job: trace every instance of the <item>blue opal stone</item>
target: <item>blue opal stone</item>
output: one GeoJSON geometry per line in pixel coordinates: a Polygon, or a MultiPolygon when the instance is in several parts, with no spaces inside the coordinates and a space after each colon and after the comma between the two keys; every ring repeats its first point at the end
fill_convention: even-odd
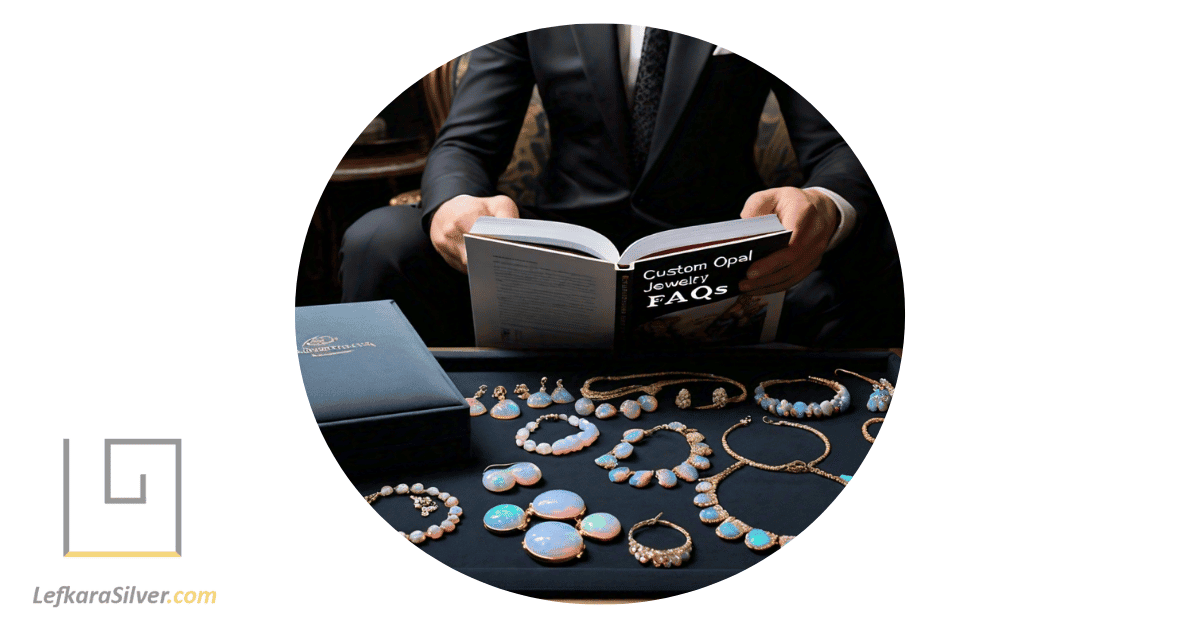
{"type": "Polygon", "coordinates": [[[763,410],[768,410],[773,400],[769,397],[765,396],[760,400],[760,405],[763,410]]]}
{"type": "Polygon", "coordinates": [[[844,474],[840,475],[840,478],[848,482],[853,479],[851,478],[854,476],[850,475],[849,475],[844,474]]]}
{"type": "Polygon", "coordinates": [[[708,470],[711,466],[711,462],[704,456],[693,454],[687,459],[687,463],[699,470],[708,470]]]}
{"type": "Polygon", "coordinates": [[[724,519],[725,515],[715,507],[708,507],[701,510],[700,515],[701,522],[712,524],[724,519]]]}
{"type": "Polygon", "coordinates": [[[786,400],[781,400],[776,406],[775,411],[777,415],[782,416],[786,416],[790,414],[791,404],[786,400]]]}
{"type": "Polygon", "coordinates": [[[672,430],[678,430],[686,428],[683,423],[676,421],[668,423],[668,428],[672,430]]]}
{"type": "Polygon", "coordinates": [[[632,473],[628,467],[619,467],[610,471],[608,475],[610,482],[619,483],[626,481],[632,473]]]}
{"type": "Polygon", "coordinates": [[[463,513],[463,509],[459,506],[453,506],[448,509],[448,514],[452,515],[461,516],[463,513]]]}
{"type": "Polygon", "coordinates": [[[640,429],[632,429],[624,432],[623,436],[623,440],[630,443],[639,442],[644,436],[644,431],[640,429]]]}
{"type": "Polygon", "coordinates": [[[673,471],[678,478],[686,482],[693,482],[698,478],[699,474],[698,470],[690,464],[686,462],[674,467],[673,471]]]}
{"type": "Polygon", "coordinates": [[[821,408],[819,403],[811,403],[808,407],[812,417],[817,417],[822,416],[821,408]]]}
{"type": "Polygon", "coordinates": [[[506,399],[499,402],[491,409],[490,414],[493,418],[504,420],[513,419],[520,415],[520,407],[512,400],[506,399]]]}
{"type": "Polygon", "coordinates": [[[488,510],[483,519],[484,524],[487,529],[498,532],[507,532],[522,528],[526,521],[526,515],[524,509],[512,504],[500,504],[488,510]]]}
{"type": "Polygon", "coordinates": [[[638,471],[634,471],[628,480],[630,485],[639,488],[643,488],[649,485],[651,480],[654,478],[654,472],[647,470],[640,470],[638,471]]]}
{"type": "Polygon", "coordinates": [[[760,529],[754,529],[746,533],[745,544],[752,549],[759,550],[765,550],[772,546],[774,542],[769,533],[760,529]]]}
{"type": "Polygon", "coordinates": [[[553,456],[554,455],[562,455],[571,452],[571,446],[566,438],[555,441],[551,446],[553,456]]]}
{"type": "Polygon", "coordinates": [[[616,415],[616,409],[612,404],[606,403],[601,403],[595,410],[595,417],[599,419],[609,419],[616,415]]]}
{"type": "Polygon", "coordinates": [[[487,471],[482,475],[482,482],[485,489],[491,492],[501,492],[506,491],[514,487],[516,483],[516,478],[505,469],[496,469],[487,471]]]}
{"type": "Polygon", "coordinates": [[[550,396],[544,392],[536,392],[529,396],[527,400],[527,405],[531,408],[544,408],[550,406],[552,402],[550,396]]]}
{"type": "Polygon", "coordinates": [[[672,470],[666,469],[658,469],[655,473],[655,477],[659,484],[665,488],[671,488],[677,485],[678,481],[678,478],[672,470]]]}
{"type": "Polygon", "coordinates": [[[597,465],[607,469],[615,468],[618,463],[617,459],[611,454],[605,454],[594,460],[597,465]]]}
{"type": "Polygon", "coordinates": [[[641,408],[647,412],[652,412],[658,409],[658,401],[653,395],[643,395],[637,398],[637,402],[641,407],[641,408]]]}
{"type": "Polygon", "coordinates": [[[543,522],[534,526],[526,533],[523,544],[526,550],[535,558],[549,562],[563,562],[577,557],[583,552],[583,538],[574,527],[562,522],[543,522]]]}
{"type": "Polygon", "coordinates": [[[608,513],[595,513],[585,517],[580,524],[580,529],[583,536],[600,540],[609,540],[614,538],[620,534],[621,530],[621,525],[618,519],[614,516],[608,513]]]}
{"type": "Polygon", "coordinates": [[[716,501],[712,495],[708,493],[700,493],[694,498],[693,502],[696,506],[705,507],[715,505],[716,501]]]}
{"type": "Polygon", "coordinates": [[[890,405],[890,397],[884,396],[878,404],[878,411],[886,411],[890,405]]]}
{"type": "Polygon", "coordinates": [[[636,402],[631,400],[627,400],[621,403],[620,409],[621,413],[625,415],[628,419],[636,419],[640,417],[643,408],[636,402]]]}
{"type": "Polygon", "coordinates": [[[612,453],[613,456],[618,459],[624,459],[633,453],[633,446],[629,443],[625,442],[620,442],[614,449],[612,453]]]}
{"type": "Polygon", "coordinates": [[[589,416],[595,409],[595,404],[589,399],[584,397],[577,400],[574,405],[576,413],[582,416],[589,416]]]}
{"type": "Polygon", "coordinates": [[[702,481],[697,484],[695,488],[696,492],[707,492],[713,488],[713,484],[708,481],[702,481]]]}
{"type": "Polygon", "coordinates": [[[868,399],[867,404],[867,409],[873,412],[879,410],[879,399],[876,395],[872,394],[868,399]]]}
{"type": "Polygon", "coordinates": [[[716,533],[723,538],[730,540],[739,538],[743,533],[740,527],[735,523],[733,519],[727,519],[716,528],[716,533]]]}
{"type": "Polygon", "coordinates": [[[534,499],[531,505],[534,514],[546,519],[572,519],[584,513],[585,505],[582,497],[571,491],[557,489],[542,493],[534,499]]]}
{"type": "Polygon", "coordinates": [[[563,404],[575,401],[575,398],[564,388],[557,388],[551,393],[550,399],[555,403],[563,404]]]}

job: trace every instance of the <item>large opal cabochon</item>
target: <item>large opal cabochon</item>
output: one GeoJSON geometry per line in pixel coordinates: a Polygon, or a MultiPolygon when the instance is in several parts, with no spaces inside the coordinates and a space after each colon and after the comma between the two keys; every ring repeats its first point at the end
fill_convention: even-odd
{"type": "Polygon", "coordinates": [[[595,409],[595,404],[590,400],[585,397],[577,400],[574,406],[576,412],[582,416],[589,416],[595,409]]]}
{"type": "Polygon", "coordinates": [[[582,514],[586,508],[582,497],[571,491],[558,489],[545,492],[537,496],[532,503],[532,508],[535,514],[546,519],[572,519],[582,514]]]}
{"type": "Polygon", "coordinates": [[[583,538],[575,528],[565,523],[552,521],[539,523],[531,528],[524,537],[524,545],[527,551],[536,558],[551,562],[559,562],[576,558],[583,550],[583,538]]]}
{"type": "Polygon", "coordinates": [[[549,394],[542,392],[536,392],[529,396],[527,400],[527,405],[531,408],[544,408],[552,404],[549,394]]]}
{"type": "Polygon", "coordinates": [[[490,492],[501,492],[506,491],[514,487],[517,479],[507,470],[501,469],[495,469],[484,472],[482,479],[483,486],[490,492]]]}
{"type": "Polygon", "coordinates": [[[538,482],[542,476],[540,469],[532,463],[526,462],[522,462],[513,465],[507,470],[515,479],[515,481],[523,486],[529,486],[538,482]]]}
{"type": "Polygon", "coordinates": [[[510,504],[501,504],[490,509],[484,516],[484,524],[488,529],[499,532],[507,532],[519,529],[526,522],[526,515],[524,510],[518,506],[510,504]]]}
{"type": "Polygon", "coordinates": [[[621,525],[618,519],[614,516],[608,513],[594,513],[584,518],[581,523],[581,531],[584,536],[601,540],[609,540],[618,536],[621,532],[621,525]]]}

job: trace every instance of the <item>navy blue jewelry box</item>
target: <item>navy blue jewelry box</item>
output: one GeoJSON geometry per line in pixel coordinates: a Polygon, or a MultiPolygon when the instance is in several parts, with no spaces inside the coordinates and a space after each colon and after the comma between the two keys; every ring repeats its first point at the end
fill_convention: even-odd
{"type": "Polygon", "coordinates": [[[453,467],[470,459],[470,415],[463,397],[392,300],[302,307],[296,308],[296,342],[302,377],[316,421],[337,461],[352,479],[363,474],[375,474],[408,468],[453,467]]]}

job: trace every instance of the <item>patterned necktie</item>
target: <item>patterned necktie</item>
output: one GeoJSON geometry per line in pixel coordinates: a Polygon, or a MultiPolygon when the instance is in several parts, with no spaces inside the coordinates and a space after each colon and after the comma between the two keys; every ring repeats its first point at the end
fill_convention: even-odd
{"type": "Polygon", "coordinates": [[[639,177],[644,169],[654,131],[662,91],[671,32],[647,26],[645,32],[643,46],[633,93],[632,122],[632,145],[633,171],[635,177],[639,177]]]}

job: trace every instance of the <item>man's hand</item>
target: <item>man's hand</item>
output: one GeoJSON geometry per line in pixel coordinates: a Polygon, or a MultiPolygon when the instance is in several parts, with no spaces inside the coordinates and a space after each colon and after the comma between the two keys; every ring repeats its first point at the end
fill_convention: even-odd
{"type": "Polygon", "coordinates": [[[741,219],[776,214],[785,228],[792,231],[792,237],[787,247],[753,263],[747,270],[746,279],[739,283],[740,290],[751,295],[762,295],[784,290],[801,281],[818,266],[838,223],[839,213],[833,200],[821,192],[790,187],[780,187],[757,192],[748,198],[741,213],[741,219]]]}
{"type": "Polygon", "coordinates": [[[519,218],[517,206],[509,197],[503,195],[484,198],[462,195],[445,202],[435,211],[430,224],[430,237],[434,247],[450,266],[463,273],[467,273],[467,259],[463,235],[471,229],[477,218],[484,216],[511,218],[519,218]]]}

